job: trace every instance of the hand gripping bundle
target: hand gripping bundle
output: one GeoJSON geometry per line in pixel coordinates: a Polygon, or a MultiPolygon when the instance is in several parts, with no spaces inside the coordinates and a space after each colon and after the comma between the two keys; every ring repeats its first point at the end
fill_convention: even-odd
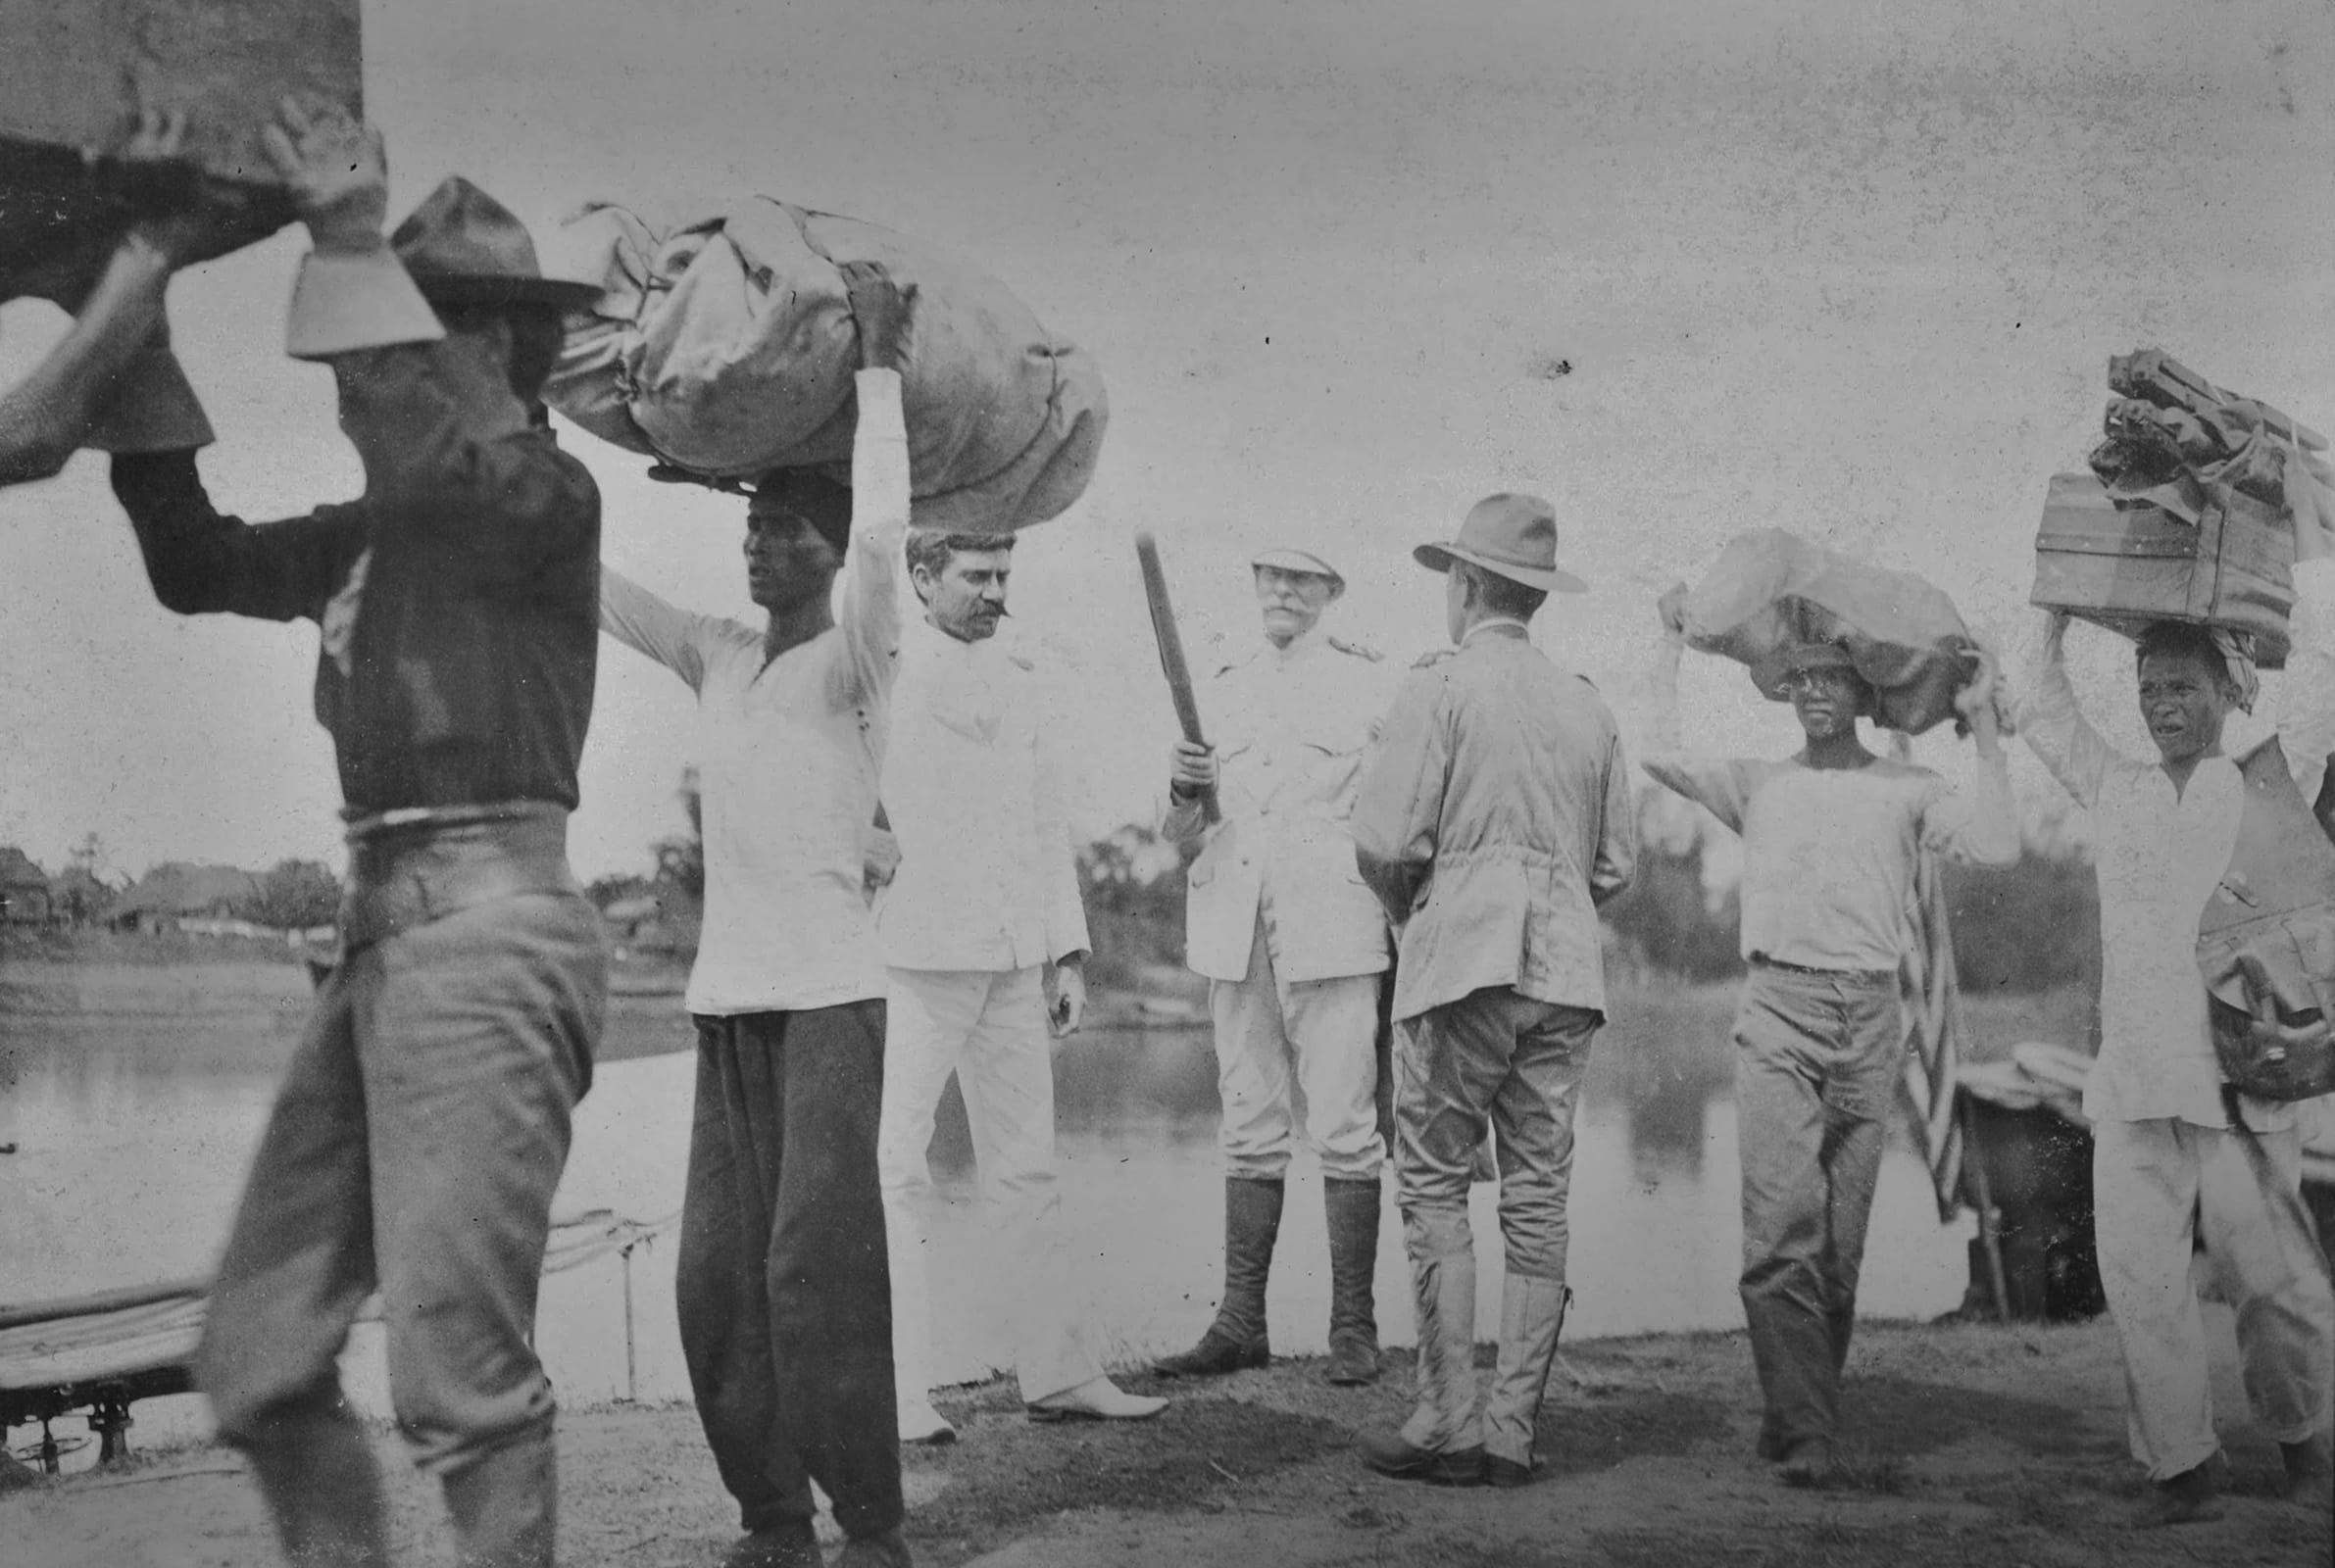
{"type": "Polygon", "coordinates": [[[1109,415],[1104,385],[1089,356],[1043,328],[1029,310],[996,280],[883,227],[755,196],[665,214],[594,200],[564,225],[555,243],[566,274],[601,281],[605,293],[591,311],[571,318],[564,351],[544,393],[551,406],[602,439],[708,480],[750,479],[773,467],[810,467],[848,484],[860,356],[838,262],[869,262],[916,292],[903,390],[918,527],[1003,533],[1059,515],[1079,498],[1091,477],[1109,415]]]}

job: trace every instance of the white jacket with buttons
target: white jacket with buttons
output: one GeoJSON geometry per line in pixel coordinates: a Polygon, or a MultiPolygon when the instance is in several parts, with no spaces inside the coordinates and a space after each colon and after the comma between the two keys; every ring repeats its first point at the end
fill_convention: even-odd
{"type": "Polygon", "coordinates": [[[1213,979],[1238,982],[1246,976],[1262,912],[1277,981],[1291,983],[1382,972],[1390,963],[1385,916],[1360,876],[1348,828],[1363,757],[1397,681],[1374,654],[1323,635],[1317,628],[1281,649],[1270,644],[1219,671],[1201,698],[1202,721],[1218,755],[1221,824],[1206,830],[1199,803],[1169,801],[1162,816],[1162,836],[1183,843],[1207,830],[1207,844],[1189,871],[1186,932],[1188,967],[1213,979]]]}

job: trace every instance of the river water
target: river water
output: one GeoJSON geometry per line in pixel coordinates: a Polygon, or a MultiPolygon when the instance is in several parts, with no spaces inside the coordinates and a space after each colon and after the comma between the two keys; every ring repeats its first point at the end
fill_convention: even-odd
{"type": "MultiPolygon", "coordinates": [[[[290,965],[18,965],[0,972],[0,1142],[18,1149],[0,1159],[0,1304],[201,1274],[213,1267],[246,1165],[308,1004],[305,976],[290,965]]],[[[1721,995],[1683,993],[1621,1001],[1597,1045],[1577,1124],[1569,1268],[1576,1298],[1567,1338],[1738,1327],[1736,1152],[1721,995]]],[[[1181,1348],[1207,1324],[1220,1280],[1220,1173],[1214,1143],[1217,1091],[1206,1030],[1091,1031],[1057,1049],[1058,1113],[1065,1215],[1105,1343],[1117,1360],[1181,1348]]],[[[677,998],[619,998],[593,1090],[581,1106],[557,1215],[599,1209],[657,1223],[678,1210],[692,1076],[677,998]]],[[[566,1401],[687,1398],[672,1307],[671,1232],[546,1277],[537,1345],[566,1401]]],[[[974,1380],[1007,1360],[1002,1285],[989,1270],[962,1114],[952,1087],[932,1154],[945,1199],[934,1232],[938,1362],[944,1380],[974,1380]]],[[[1861,1300],[1866,1314],[1920,1317],[1951,1308],[1962,1293],[1968,1217],[1941,1226],[1919,1159],[1901,1136],[1892,1140],[1877,1198],[1861,1300]]],[[[1323,1348],[1328,1289],[1317,1172],[1302,1153],[1292,1179],[1268,1305],[1272,1344],[1289,1352],[1323,1348]]],[[[1376,1284],[1382,1339],[1409,1345],[1414,1326],[1391,1183],[1376,1284]]],[[[1496,1335],[1500,1255],[1489,1187],[1475,1190],[1482,1336],[1496,1335]]],[[[202,1402],[183,1397],[140,1404],[138,1445],[201,1435],[202,1402]]],[[[359,1403],[387,1410],[374,1332],[361,1327],[346,1365],[359,1403]]]]}

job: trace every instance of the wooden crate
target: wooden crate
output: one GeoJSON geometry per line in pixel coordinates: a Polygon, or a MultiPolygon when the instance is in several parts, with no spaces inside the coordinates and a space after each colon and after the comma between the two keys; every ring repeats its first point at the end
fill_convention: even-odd
{"type": "Polygon", "coordinates": [[[2258,663],[2266,668],[2283,667],[2288,648],[2294,547],[2291,526],[2282,514],[2231,491],[2213,492],[2195,526],[2146,503],[2118,505],[2091,473],[2053,475],[2036,543],[2036,569],[2031,604],[2063,611],[2133,637],[2151,621],[2168,619],[2227,626],[2255,634],[2258,663]]]}
{"type": "MultiPolygon", "coordinates": [[[[0,271],[26,267],[39,258],[105,241],[132,217],[170,195],[170,181],[129,183],[114,168],[85,165],[81,152],[113,148],[135,127],[140,95],[157,108],[185,110],[188,120],[187,156],[210,178],[266,187],[274,182],[260,142],[260,129],[286,94],[362,113],[359,0],[0,0],[0,271]]],[[[192,181],[182,176],[175,187],[182,196],[192,181]]]]}

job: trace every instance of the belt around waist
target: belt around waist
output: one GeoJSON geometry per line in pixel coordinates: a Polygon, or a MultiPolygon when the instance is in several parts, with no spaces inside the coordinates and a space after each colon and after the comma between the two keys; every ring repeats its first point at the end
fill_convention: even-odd
{"type": "Polygon", "coordinates": [[[349,878],[341,912],[342,943],[347,951],[488,902],[530,894],[580,895],[565,857],[566,809],[552,803],[515,802],[433,809],[420,813],[383,813],[351,821],[349,878]]]}
{"type": "Polygon", "coordinates": [[[1896,971],[1823,968],[1798,964],[1776,959],[1761,953],[1753,953],[1747,960],[1752,966],[1819,978],[1875,985],[1895,985],[1899,977],[1896,971]]]}

